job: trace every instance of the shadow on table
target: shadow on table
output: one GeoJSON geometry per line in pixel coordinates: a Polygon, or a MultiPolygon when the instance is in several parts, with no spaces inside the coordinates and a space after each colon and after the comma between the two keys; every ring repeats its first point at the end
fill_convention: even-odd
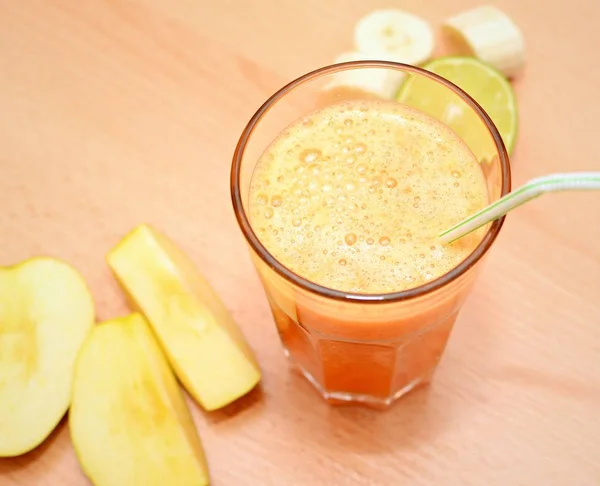
{"type": "Polygon", "coordinates": [[[264,401],[264,392],[261,384],[259,384],[247,394],[230,404],[218,410],[210,412],[206,412],[206,418],[212,423],[219,423],[221,422],[242,414],[247,411],[256,407],[264,401]]]}
{"type": "Polygon", "coordinates": [[[368,455],[395,451],[410,450],[431,446],[449,429],[467,426],[473,416],[488,399],[485,375],[479,372],[479,367],[489,369],[489,356],[497,354],[495,337],[502,325],[501,319],[489,319],[484,305],[464,309],[444,356],[430,384],[417,388],[395,402],[389,409],[381,411],[358,406],[328,404],[306,380],[295,371],[290,370],[290,389],[297,389],[293,405],[288,403],[286,407],[295,413],[285,422],[290,438],[300,443],[323,445],[324,450],[336,449],[339,453],[352,452],[368,455]]]}
{"type": "Polygon", "coordinates": [[[13,457],[0,457],[0,476],[19,470],[28,468],[32,463],[36,461],[48,451],[56,442],[61,434],[67,433],[67,415],[65,415],[46,440],[45,440],[37,447],[31,451],[19,456],[13,457]]]}
{"type": "Polygon", "coordinates": [[[422,444],[431,443],[443,432],[444,428],[468,412],[459,408],[456,403],[448,403],[447,397],[437,391],[435,384],[419,387],[400,399],[388,409],[382,411],[354,405],[333,405],[326,403],[304,378],[291,371],[291,380],[298,389],[298,408],[305,408],[311,412],[294,415],[294,419],[285,421],[290,439],[307,447],[313,442],[329,448],[363,454],[374,454],[408,448],[415,448],[422,444]]]}

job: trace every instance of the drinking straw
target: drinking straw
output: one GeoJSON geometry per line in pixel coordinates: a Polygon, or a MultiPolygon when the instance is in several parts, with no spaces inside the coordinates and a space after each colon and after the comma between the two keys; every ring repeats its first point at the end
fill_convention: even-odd
{"type": "Polygon", "coordinates": [[[444,231],[439,236],[442,243],[450,243],[464,236],[486,224],[499,218],[510,211],[543,194],[554,192],[565,191],[600,190],[600,172],[574,172],[572,173],[557,173],[535,178],[486,207],[444,231]]]}

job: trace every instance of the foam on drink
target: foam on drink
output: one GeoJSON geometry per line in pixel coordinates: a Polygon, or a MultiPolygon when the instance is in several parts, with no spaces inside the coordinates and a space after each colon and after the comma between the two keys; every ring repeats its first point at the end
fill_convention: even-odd
{"type": "Polygon", "coordinates": [[[479,163],[469,149],[450,128],[421,112],[396,102],[378,101],[360,101],[337,104],[323,108],[292,124],[275,139],[259,160],[252,177],[249,199],[249,211],[252,227],[267,250],[285,266],[310,281],[338,290],[363,293],[385,293],[401,291],[424,284],[448,272],[466,258],[480,242],[485,230],[481,229],[449,245],[442,246],[435,240],[438,233],[486,205],[488,201],[485,180],[479,163]]]}

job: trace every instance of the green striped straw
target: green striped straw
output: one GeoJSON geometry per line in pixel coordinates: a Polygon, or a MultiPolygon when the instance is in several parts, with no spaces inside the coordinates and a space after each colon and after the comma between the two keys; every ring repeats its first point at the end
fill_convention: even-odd
{"type": "Polygon", "coordinates": [[[468,234],[486,224],[499,218],[512,210],[533,199],[546,193],[562,191],[600,190],[600,172],[574,172],[553,174],[536,178],[531,180],[519,188],[506,195],[493,203],[441,233],[439,237],[442,243],[450,243],[468,234]]]}

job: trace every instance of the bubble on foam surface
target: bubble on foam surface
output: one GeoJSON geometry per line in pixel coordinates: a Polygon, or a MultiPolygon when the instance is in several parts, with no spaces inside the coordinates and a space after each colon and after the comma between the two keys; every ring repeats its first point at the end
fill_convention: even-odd
{"type": "Polygon", "coordinates": [[[303,162],[308,163],[312,163],[320,159],[322,155],[322,154],[321,150],[314,148],[310,148],[302,151],[299,155],[299,159],[303,162]]]}
{"type": "Polygon", "coordinates": [[[357,237],[355,233],[347,233],[344,238],[346,244],[350,246],[354,245],[356,243],[357,239],[357,237]]]}
{"type": "Polygon", "coordinates": [[[364,154],[367,150],[367,146],[365,143],[359,142],[355,144],[353,148],[354,153],[360,155],[364,154]]]}
{"type": "Polygon", "coordinates": [[[396,179],[392,177],[388,177],[385,182],[386,187],[391,188],[395,188],[397,185],[397,181],[396,179]]]}
{"type": "Polygon", "coordinates": [[[434,235],[486,204],[487,200],[484,179],[479,165],[470,152],[449,129],[419,112],[394,102],[369,101],[358,104],[345,103],[325,108],[300,120],[274,141],[258,163],[251,180],[249,210],[252,227],[265,228],[272,223],[272,229],[259,232],[259,238],[271,253],[290,269],[317,283],[340,290],[373,293],[399,291],[425,283],[447,272],[467,256],[480,241],[482,234],[458,245],[442,246],[435,244],[434,235]]]}
{"type": "Polygon", "coordinates": [[[382,236],[379,240],[379,244],[384,247],[389,245],[391,241],[389,237],[385,236],[382,236]]]}

